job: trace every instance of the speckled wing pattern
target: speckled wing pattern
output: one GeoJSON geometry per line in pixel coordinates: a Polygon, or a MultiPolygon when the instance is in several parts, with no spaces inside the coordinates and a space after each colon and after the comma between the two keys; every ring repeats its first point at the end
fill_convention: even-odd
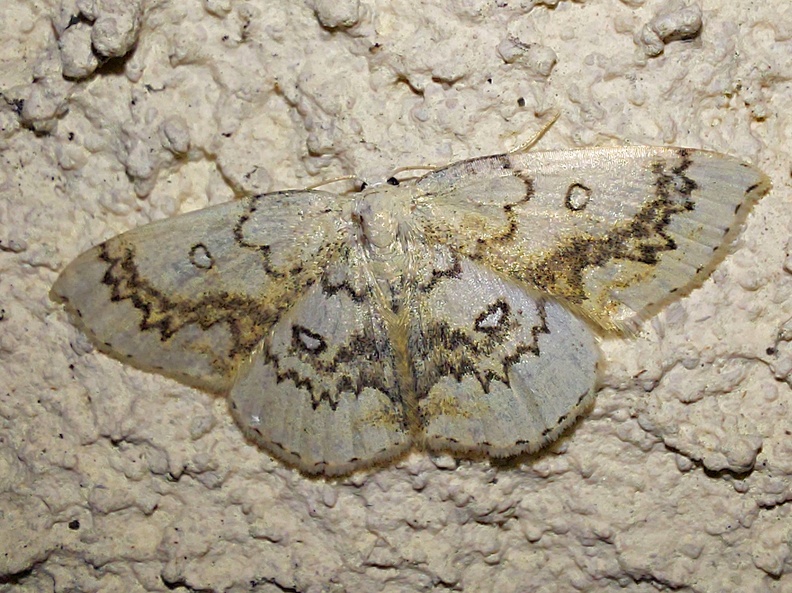
{"type": "Polygon", "coordinates": [[[102,351],[142,369],[157,372],[199,388],[228,395],[232,413],[247,436],[275,456],[309,474],[340,475],[386,461],[414,447],[463,454],[505,456],[534,451],[554,440],[585,410],[595,394],[599,354],[591,326],[602,331],[629,331],[674,297],[691,289],[710,272],[737,232],[752,202],[769,189],[768,179],[755,168],[722,154],[678,148],[633,147],[498,155],[459,162],[409,182],[371,187],[350,197],[317,191],[281,191],[204,209],[128,231],[82,254],[65,269],[52,288],[53,298],[64,303],[74,322],[102,351]]]}

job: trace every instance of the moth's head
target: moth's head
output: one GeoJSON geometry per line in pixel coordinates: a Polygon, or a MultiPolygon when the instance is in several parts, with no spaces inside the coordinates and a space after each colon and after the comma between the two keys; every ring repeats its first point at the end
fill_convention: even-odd
{"type": "Polygon", "coordinates": [[[409,218],[411,204],[409,191],[403,186],[384,184],[370,187],[363,191],[355,201],[352,210],[353,221],[359,225],[362,234],[368,243],[378,248],[385,249],[393,245],[397,239],[401,225],[409,218]]]}

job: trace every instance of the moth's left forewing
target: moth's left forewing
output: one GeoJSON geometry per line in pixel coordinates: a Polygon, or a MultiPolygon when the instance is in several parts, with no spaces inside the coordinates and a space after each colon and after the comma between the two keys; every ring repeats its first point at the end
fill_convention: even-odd
{"type": "Polygon", "coordinates": [[[64,303],[74,323],[105,353],[143,370],[160,373],[196,387],[223,394],[231,388],[235,371],[294,299],[315,281],[338,250],[339,197],[317,191],[290,191],[262,195],[211,207],[145,225],[112,238],[79,256],[65,268],[51,290],[52,299],[64,303]]]}

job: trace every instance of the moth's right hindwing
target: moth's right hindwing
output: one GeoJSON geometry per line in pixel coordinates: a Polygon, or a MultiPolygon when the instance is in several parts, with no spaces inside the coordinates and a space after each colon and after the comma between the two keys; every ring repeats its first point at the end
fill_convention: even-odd
{"type": "Polygon", "coordinates": [[[425,432],[425,444],[433,449],[467,452],[481,451],[494,456],[503,456],[536,450],[553,440],[584,411],[594,394],[599,354],[593,335],[583,322],[556,302],[530,295],[519,285],[467,260],[462,260],[457,274],[439,279],[425,292],[418,296],[419,326],[411,343],[416,345],[411,354],[415,369],[420,420],[425,432]]]}

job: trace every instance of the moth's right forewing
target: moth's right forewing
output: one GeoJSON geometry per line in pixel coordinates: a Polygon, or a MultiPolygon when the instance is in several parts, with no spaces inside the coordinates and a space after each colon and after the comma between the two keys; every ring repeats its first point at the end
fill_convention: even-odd
{"type": "Polygon", "coordinates": [[[727,155],[691,149],[655,147],[628,147],[540,152],[486,157],[455,164],[426,176],[417,182],[416,215],[430,238],[469,258],[542,293],[549,293],[606,330],[628,329],[705,278],[725,253],[751,204],[770,188],[769,179],[757,169],[727,155]],[[473,224],[477,217],[466,213],[479,213],[486,224],[473,224]]]}

